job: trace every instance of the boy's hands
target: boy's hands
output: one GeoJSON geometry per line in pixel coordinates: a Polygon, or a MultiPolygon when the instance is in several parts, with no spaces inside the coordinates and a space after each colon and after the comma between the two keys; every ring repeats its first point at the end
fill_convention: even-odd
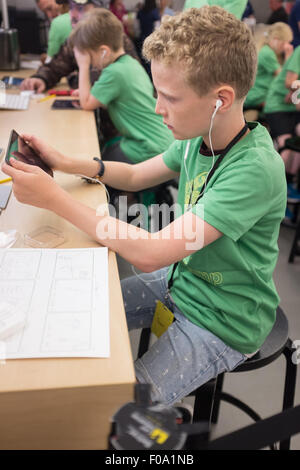
{"type": "Polygon", "coordinates": [[[80,96],[79,89],[79,88],[75,89],[71,91],[71,96],[74,97],[78,97],[80,96]]]}
{"type": "Polygon", "coordinates": [[[54,211],[58,203],[58,201],[63,192],[64,192],[50,176],[37,166],[30,165],[11,158],[11,165],[4,163],[2,166],[2,171],[11,177],[13,181],[13,189],[15,196],[19,202],[54,211]]]}
{"type": "Polygon", "coordinates": [[[80,50],[76,47],[74,47],[74,54],[79,68],[83,67],[88,68],[89,68],[91,64],[91,60],[90,55],[86,52],[78,51],[80,50]]]}
{"type": "Polygon", "coordinates": [[[32,135],[28,134],[22,134],[21,136],[36,152],[40,157],[51,169],[60,171],[67,172],[67,167],[70,159],[62,154],[46,143],[42,140],[32,135]]]}

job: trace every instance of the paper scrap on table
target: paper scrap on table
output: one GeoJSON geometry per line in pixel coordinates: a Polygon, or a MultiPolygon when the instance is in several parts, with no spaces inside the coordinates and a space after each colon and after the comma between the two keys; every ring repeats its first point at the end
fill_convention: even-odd
{"type": "Polygon", "coordinates": [[[21,61],[20,66],[21,69],[30,69],[37,70],[41,65],[41,61],[39,60],[30,60],[28,61],[21,61]]]}
{"type": "Polygon", "coordinates": [[[6,340],[6,359],[54,357],[110,357],[109,319],[108,270],[108,250],[104,247],[86,249],[16,249],[0,250],[0,297],[2,301],[14,306],[14,310],[25,316],[27,327],[21,332],[6,340]]]}

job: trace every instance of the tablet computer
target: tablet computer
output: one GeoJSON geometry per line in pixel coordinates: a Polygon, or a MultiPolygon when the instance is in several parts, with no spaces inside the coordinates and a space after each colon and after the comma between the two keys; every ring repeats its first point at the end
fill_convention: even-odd
{"type": "Polygon", "coordinates": [[[67,110],[74,109],[79,110],[77,109],[82,109],[80,106],[80,100],[65,100],[61,99],[59,100],[55,100],[52,105],[51,108],[51,109],[60,110],[67,110]]]}
{"type": "Polygon", "coordinates": [[[22,82],[25,79],[23,78],[9,76],[5,76],[1,79],[9,89],[9,87],[11,87],[15,86],[19,86],[22,82]]]}
{"type": "Polygon", "coordinates": [[[51,176],[53,176],[53,172],[51,168],[44,162],[34,150],[33,148],[29,146],[15,130],[12,130],[10,136],[6,154],[5,159],[6,163],[10,164],[10,159],[14,158],[28,164],[37,166],[39,167],[51,176]]]}

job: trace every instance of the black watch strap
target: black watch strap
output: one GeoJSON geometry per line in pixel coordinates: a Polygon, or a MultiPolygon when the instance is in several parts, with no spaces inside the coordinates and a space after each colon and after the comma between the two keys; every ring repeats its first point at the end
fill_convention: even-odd
{"type": "Polygon", "coordinates": [[[104,164],[102,160],[96,157],[95,157],[92,159],[100,163],[100,169],[98,173],[97,172],[97,176],[101,178],[103,176],[105,169],[105,168],[104,164]]]}

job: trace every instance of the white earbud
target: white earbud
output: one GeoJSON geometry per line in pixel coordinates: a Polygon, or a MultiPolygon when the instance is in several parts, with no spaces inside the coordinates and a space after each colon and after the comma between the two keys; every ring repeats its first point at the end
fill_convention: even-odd
{"type": "Polygon", "coordinates": [[[104,59],[105,56],[107,52],[108,51],[104,50],[101,56],[101,59],[104,59]]]}
{"type": "Polygon", "coordinates": [[[223,103],[222,102],[219,98],[216,102],[216,103],[215,107],[216,111],[221,107],[223,103]]]}

